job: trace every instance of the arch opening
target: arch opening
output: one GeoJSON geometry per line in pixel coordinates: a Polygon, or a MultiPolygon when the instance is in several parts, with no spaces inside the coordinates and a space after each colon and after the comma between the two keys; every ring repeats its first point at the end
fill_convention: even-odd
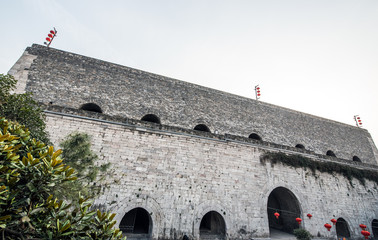
{"type": "Polygon", "coordinates": [[[327,156],[336,157],[335,153],[331,150],[328,150],[326,153],[327,156]]]}
{"type": "Polygon", "coordinates": [[[144,239],[149,238],[151,237],[152,227],[152,220],[149,213],[144,209],[142,208],[134,208],[125,214],[120,223],[119,228],[123,233],[123,234],[127,236],[127,239],[139,239],[143,238],[144,239]]]}
{"type": "Polygon", "coordinates": [[[225,239],[226,231],[226,227],[225,222],[223,218],[218,212],[214,211],[209,211],[211,212],[206,213],[203,217],[200,224],[200,238],[203,239],[225,239]]]}
{"type": "Polygon", "coordinates": [[[254,133],[250,134],[248,138],[256,140],[261,141],[262,139],[258,134],[254,133]]]}
{"type": "Polygon", "coordinates": [[[294,147],[301,149],[305,149],[304,145],[300,144],[298,144],[294,147]]]}
{"type": "Polygon", "coordinates": [[[352,160],[357,162],[361,162],[361,159],[359,157],[355,156],[353,156],[352,160]]]}
{"type": "Polygon", "coordinates": [[[350,238],[350,234],[349,227],[348,223],[342,218],[338,218],[336,224],[336,229],[337,237],[338,239],[343,238],[350,238]]]}
{"type": "Polygon", "coordinates": [[[294,194],[289,190],[283,187],[276,187],[270,194],[268,198],[267,211],[268,216],[269,226],[270,233],[275,232],[277,230],[288,233],[292,234],[294,229],[300,228],[296,220],[297,217],[301,217],[301,211],[300,204],[298,200],[294,194]],[[278,218],[274,215],[277,211],[280,214],[278,218]]]}
{"type": "Polygon", "coordinates": [[[375,218],[372,222],[371,227],[373,235],[373,239],[378,239],[378,220],[376,219],[375,218]]]}
{"type": "Polygon", "coordinates": [[[101,113],[103,112],[102,110],[97,104],[93,103],[85,103],[87,104],[83,104],[80,108],[80,109],[88,111],[101,113]]]}
{"type": "Polygon", "coordinates": [[[152,114],[148,114],[144,116],[143,116],[141,120],[144,121],[150,122],[154,123],[161,124],[160,120],[156,115],[152,114]]]}
{"type": "Polygon", "coordinates": [[[194,128],[194,130],[206,132],[209,132],[210,134],[210,130],[206,125],[202,124],[198,124],[200,125],[196,125],[194,128]]]}

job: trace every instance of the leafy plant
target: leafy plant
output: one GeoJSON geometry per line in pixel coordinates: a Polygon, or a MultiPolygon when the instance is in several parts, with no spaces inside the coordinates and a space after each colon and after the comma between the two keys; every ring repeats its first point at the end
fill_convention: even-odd
{"type": "Polygon", "coordinates": [[[85,133],[74,132],[66,137],[66,138],[61,144],[63,152],[62,155],[65,160],[65,163],[74,168],[77,172],[76,176],[79,179],[75,182],[65,183],[55,190],[55,194],[69,200],[77,199],[79,192],[85,196],[91,196],[93,197],[98,195],[101,189],[101,184],[93,184],[97,179],[100,174],[105,172],[109,168],[110,164],[95,165],[95,161],[99,158],[91,149],[91,145],[90,136],[85,133]]]}
{"type": "Polygon", "coordinates": [[[62,152],[61,150],[55,151],[52,146],[47,146],[43,143],[32,138],[29,131],[23,126],[9,121],[4,118],[0,118],[0,233],[4,239],[122,239],[121,231],[113,228],[116,223],[114,219],[115,214],[103,213],[98,210],[90,210],[92,205],[89,198],[79,197],[78,201],[74,201],[72,205],[53,197],[51,193],[53,189],[65,182],[74,182],[77,178],[77,174],[73,168],[65,164],[60,156],[62,152]]]}
{"type": "Polygon", "coordinates": [[[44,142],[49,143],[48,136],[45,130],[44,116],[43,111],[39,106],[37,102],[33,99],[31,93],[17,94],[10,94],[16,87],[17,80],[15,80],[13,76],[0,74],[0,116],[6,117],[9,120],[16,121],[25,126],[31,131],[31,136],[36,139],[44,142]]]}
{"type": "Polygon", "coordinates": [[[298,240],[310,240],[312,237],[312,235],[306,230],[302,228],[297,228],[299,229],[294,229],[293,233],[298,240]]]}
{"type": "Polygon", "coordinates": [[[267,152],[260,157],[260,162],[264,164],[268,161],[273,165],[279,162],[286,165],[291,167],[298,168],[310,169],[315,176],[316,171],[332,174],[336,173],[345,176],[349,181],[352,186],[352,179],[354,178],[359,180],[361,184],[365,186],[365,179],[378,183],[378,174],[376,170],[359,169],[346,165],[338,163],[332,162],[323,162],[314,160],[298,155],[288,155],[284,153],[278,152],[267,152]]]}

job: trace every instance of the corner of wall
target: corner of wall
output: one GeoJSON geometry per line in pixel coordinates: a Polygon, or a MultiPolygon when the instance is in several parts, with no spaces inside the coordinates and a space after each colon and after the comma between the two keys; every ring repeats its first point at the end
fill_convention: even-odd
{"type": "Polygon", "coordinates": [[[29,70],[33,62],[37,57],[36,55],[29,54],[26,49],[23,54],[8,72],[8,74],[13,76],[17,81],[16,89],[15,89],[14,93],[20,94],[21,93],[25,93],[26,91],[26,85],[28,77],[29,70]]]}

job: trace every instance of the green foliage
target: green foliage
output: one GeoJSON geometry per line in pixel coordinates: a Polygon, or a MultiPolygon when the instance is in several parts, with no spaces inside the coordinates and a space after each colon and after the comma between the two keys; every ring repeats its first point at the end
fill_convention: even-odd
{"type": "Polygon", "coordinates": [[[331,174],[340,174],[346,177],[350,182],[352,186],[352,178],[358,179],[364,187],[366,179],[378,183],[378,175],[377,171],[364,169],[363,170],[346,165],[338,163],[332,162],[327,162],[317,161],[298,155],[288,155],[283,153],[277,152],[267,152],[260,157],[261,163],[265,164],[266,161],[270,161],[272,165],[273,165],[279,162],[286,165],[296,168],[310,169],[314,175],[318,171],[323,173],[325,172],[331,174]]]}
{"type": "Polygon", "coordinates": [[[63,152],[62,156],[65,160],[65,163],[74,168],[77,172],[78,181],[71,183],[66,183],[60,186],[56,189],[55,193],[57,196],[61,196],[68,200],[77,199],[77,195],[79,192],[84,195],[93,197],[99,194],[101,189],[101,185],[92,183],[97,180],[99,173],[104,173],[108,168],[110,164],[105,164],[98,166],[95,165],[95,161],[99,158],[91,149],[90,137],[88,134],[75,132],[66,137],[66,138],[61,144],[63,152]]]}
{"type": "Polygon", "coordinates": [[[90,199],[81,197],[71,205],[55,198],[50,194],[55,187],[65,182],[73,182],[77,179],[75,170],[64,163],[61,157],[62,150],[54,151],[53,146],[47,146],[43,143],[31,138],[29,131],[24,127],[0,118],[0,234],[6,239],[122,239],[122,233],[117,229],[112,229],[116,223],[114,219],[115,214],[101,212],[97,210],[91,211],[90,199]]]}
{"type": "Polygon", "coordinates": [[[307,230],[300,228],[296,229],[294,229],[293,233],[298,240],[309,240],[313,237],[312,236],[307,230]]]}
{"type": "Polygon", "coordinates": [[[16,80],[10,75],[6,75],[0,74],[0,116],[6,117],[9,120],[16,121],[25,126],[31,131],[31,136],[36,139],[47,143],[49,142],[45,128],[44,117],[43,112],[36,101],[32,97],[31,93],[17,94],[10,94],[16,87],[17,80],[16,80]]]}

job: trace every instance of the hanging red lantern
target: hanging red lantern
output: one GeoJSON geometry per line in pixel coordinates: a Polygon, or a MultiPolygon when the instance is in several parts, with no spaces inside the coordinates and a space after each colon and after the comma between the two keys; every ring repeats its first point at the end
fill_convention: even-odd
{"type": "Polygon", "coordinates": [[[51,34],[55,34],[55,33],[52,29],[50,32],[51,34]]]}
{"type": "Polygon", "coordinates": [[[367,226],[363,224],[361,224],[359,225],[362,230],[366,230],[367,226]]]}
{"type": "Polygon", "coordinates": [[[48,34],[48,37],[53,38],[53,35],[52,34],[48,34]]]}
{"type": "Polygon", "coordinates": [[[307,216],[310,220],[312,217],[313,216],[309,213],[308,212],[307,216]]]}
{"type": "Polygon", "coordinates": [[[50,42],[52,40],[50,38],[46,38],[46,40],[50,42]]]}
{"type": "Polygon", "coordinates": [[[300,218],[296,218],[296,221],[299,223],[297,224],[301,224],[302,219],[300,218]]]}
{"type": "Polygon", "coordinates": [[[362,229],[361,234],[366,238],[364,239],[368,239],[369,235],[370,237],[370,232],[363,230],[362,229]]]}
{"type": "Polygon", "coordinates": [[[277,211],[275,214],[274,212],[274,216],[277,218],[275,219],[278,219],[280,215],[277,211]]]}
{"type": "Polygon", "coordinates": [[[324,227],[328,229],[329,232],[332,227],[330,224],[327,223],[323,225],[325,226],[324,227]]]}
{"type": "Polygon", "coordinates": [[[334,224],[332,225],[336,225],[337,220],[336,219],[331,219],[330,221],[334,224]]]}

